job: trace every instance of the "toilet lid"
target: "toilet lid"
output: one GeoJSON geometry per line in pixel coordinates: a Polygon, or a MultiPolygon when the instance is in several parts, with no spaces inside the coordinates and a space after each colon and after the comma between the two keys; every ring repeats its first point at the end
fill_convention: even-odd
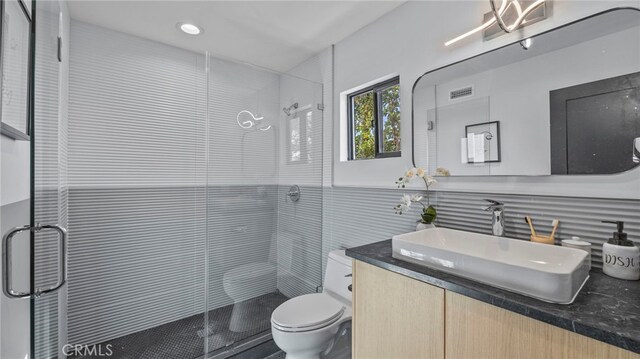
{"type": "Polygon", "coordinates": [[[284,331],[309,331],[327,326],[335,322],[341,317],[345,310],[345,305],[325,294],[309,294],[290,299],[281,305],[273,312],[271,320],[273,325],[278,329],[284,331]]]}

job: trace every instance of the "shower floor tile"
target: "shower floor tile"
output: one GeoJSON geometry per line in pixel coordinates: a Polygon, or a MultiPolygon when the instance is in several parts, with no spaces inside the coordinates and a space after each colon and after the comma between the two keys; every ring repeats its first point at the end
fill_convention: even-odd
{"type": "MultiPolygon", "coordinates": [[[[208,333],[209,352],[229,347],[237,342],[263,332],[270,330],[270,316],[274,309],[289,298],[278,292],[274,292],[254,298],[241,303],[247,319],[251,320],[251,327],[242,332],[234,332],[229,329],[234,304],[209,311],[208,325],[206,330],[203,325],[204,314],[196,315],[111,340],[101,344],[103,354],[107,344],[111,344],[111,349],[113,353],[109,358],[134,359],[188,359],[197,358],[203,355],[204,337],[208,333]]],[[[77,356],[71,358],[104,358],[104,356],[77,356]]]]}
{"type": "Polygon", "coordinates": [[[278,352],[277,352],[264,358],[265,359],[285,359],[286,355],[287,354],[281,351],[280,351],[278,352]]]}

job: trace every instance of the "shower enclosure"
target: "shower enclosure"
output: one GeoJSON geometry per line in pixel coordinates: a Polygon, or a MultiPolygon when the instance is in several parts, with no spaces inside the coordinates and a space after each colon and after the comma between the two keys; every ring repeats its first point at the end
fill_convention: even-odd
{"type": "MultiPolygon", "coordinates": [[[[97,26],[70,20],[55,0],[34,4],[37,23],[33,50],[32,135],[29,142],[2,137],[4,153],[11,146],[29,150],[26,167],[31,187],[25,200],[2,206],[2,233],[7,234],[12,226],[30,225],[32,229],[14,235],[7,258],[13,259],[9,267],[12,285],[27,293],[23,299],[2,297],[4,326],[6,309],[26,314],[19,319],[34,358],[85,357],[101,353],[110,357],[169,358],[227,357],[270,339],[270,313],[286,299],[318,290],[322,280],[322,84],[301,78],[182,49],[97,26]],[[51,288],[64,280],[65,284],[50,293],[36,293],[42,288],[51,288]],[[39,225],[56,225],[66,230],[65,234],[39,225]],[[24,206],[19,217],[14,205],[24,206]],[[297,184],[298,197],[289,190],[297,184]]],[[[2,161],[2,172],[12,171],[13,161],[2,161]]],[[[2,198],[17,189],[2,185],[2,198]]]]}

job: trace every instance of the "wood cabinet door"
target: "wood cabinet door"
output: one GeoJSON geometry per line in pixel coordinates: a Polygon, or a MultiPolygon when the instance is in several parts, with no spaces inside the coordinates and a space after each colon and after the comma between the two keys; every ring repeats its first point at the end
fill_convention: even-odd
{"type": "Polygon", "coordinates": [[[451,359],[502,359],[533,359],[574,358],[578,359],[591,358],[621,359],[626,358],[640,359],[640,355],[610,345],[500,308],[454,293],[446,291],[446,340],[446,358],[451,359]]]}
{"type": "Polygon", "coordinates": [[[404,276],[358,261],[353,262],[353,357],[357,359],[387,359],[444,358],[444,290],[404,276]]]}

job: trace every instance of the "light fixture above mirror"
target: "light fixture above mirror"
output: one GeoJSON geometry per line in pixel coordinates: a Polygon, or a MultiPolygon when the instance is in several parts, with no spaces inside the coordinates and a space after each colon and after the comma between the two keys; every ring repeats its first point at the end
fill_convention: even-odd
{"type": "Polygon", "coordinates": [[[484,39],[489,40],[497,36],[508,33],[546,18],[547,14],[547,7],[551,0],[500,0],[500,5],[496,6],[496,0],[489,0],[492,11],[485,14],[483,24],[444,43],[444,45],[449,46],[469,36],[484,30],[484,39]]]}

